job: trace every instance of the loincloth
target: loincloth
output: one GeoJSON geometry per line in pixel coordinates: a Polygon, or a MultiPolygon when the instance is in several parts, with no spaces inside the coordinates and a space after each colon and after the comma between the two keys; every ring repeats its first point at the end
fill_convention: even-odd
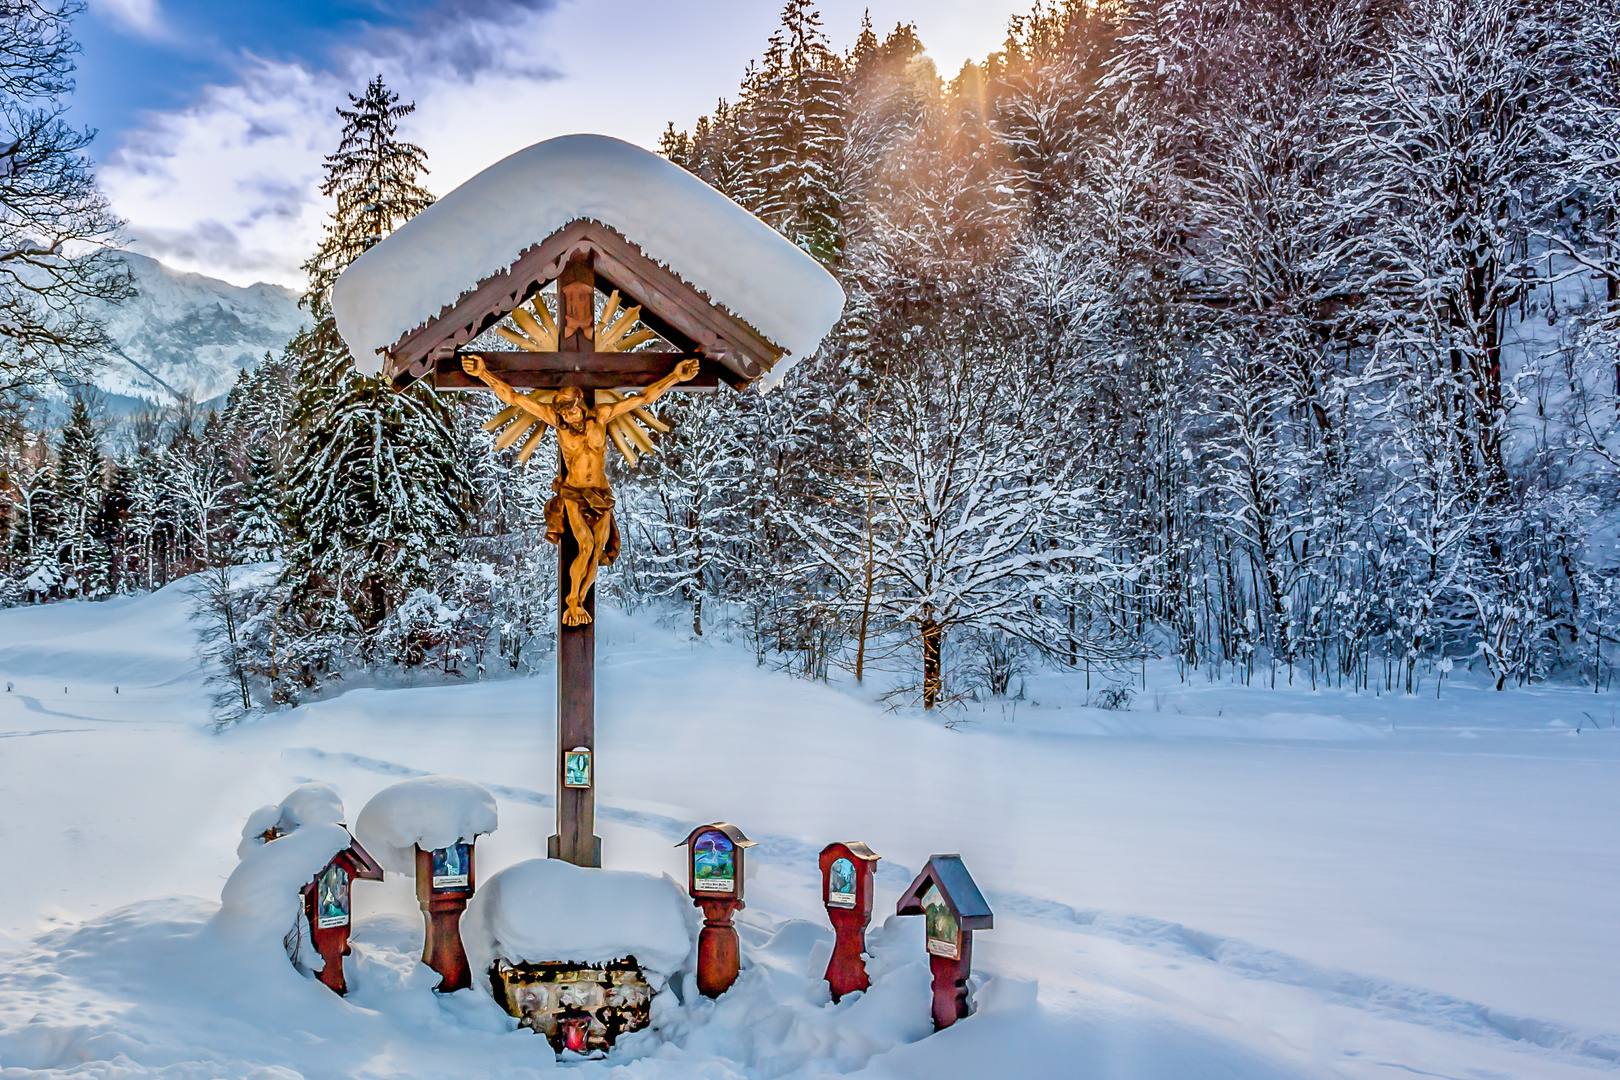
{"type": "Polygon", "coordinates": [[[584,487],[565,484],[560,478],[553,481],[554,494],[545,507],[546,539],[553,544],[560,544],[567,527],[567,505],[572,504],[593,533],[604,516],[610,521],[610,530],[597,559],[600,566],[612,563],[619,553],[620,541],[616,520],[612,512],[616,501],[612,493],[607,487],[584,487]]]}

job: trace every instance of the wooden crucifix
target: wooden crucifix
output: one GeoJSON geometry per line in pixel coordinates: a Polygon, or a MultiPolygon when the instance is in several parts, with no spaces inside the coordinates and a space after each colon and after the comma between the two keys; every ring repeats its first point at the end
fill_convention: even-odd
{"type": "Polygon", "coordinates": [[[359,372],[379,375],[398,389],[426,378],[439,390],[494,390],[506,407],[486,426],[525,463],[551,430],[560,436],[556,496],[547,507],[547,538],[560,545],[556,785],[557,826],[547,848],[553,857],[599,867],[602,847],[595,834],[594,623],[596,571],[613,560],[618,544],[604,461],[609,443],[633,466],[667,427],[648,407],[666,391],[742,389],[765,377],[785,357],[812,354],[843,308],[843,289],[815,260],[731,200],[667,160],[616,139],[579,133],[539,143],[491,165],[360,256],[332,286],[332,310],[359,372]],[[550,306],[541,294],[556,284],[550,306]]]}
{"type": "Polygon", "coordinates": [[[641,305],[621,310],[617,290],[599,320],[593,254],[589,249],[572,253],[557,278],[557,315],[551,319],[542,299],[535,297],[534,317],[518,316],[518,330],[505,329],[502,336],[530,351],[555,351],[562,365],[573,363],[576,372],[562,372],[559,389],[521,394],[490,368],[487,356],[470,352],[461,358],[462,371],[486,384],[508,406],[489,426],[524,436],[527,451],[547,428],[556,432],[559,448],[558,473],[546,511],[547,539],[559,547],[558,726],[556,787],[557,832],[548,839],[548,856],[590,867],[601,866],[601,839],[594,834],[594,726],[595,588],[599,568],[616,560],[620,543],[606,461],[610,438],[632,465],[637,461],[631,438],[650,450],[645,431],[630,418],[638,417],[659,430],[670,430],[645,410],[670,389],[699,375],[700,363],[696,357],[679,357],[669,372],[633,396],[581,386],[579,375],[594,370],[599,333],[607,347],[602,355],[625,356],[623,348],[657,337],[651,329],[632,332],[640,317],[641,305]]]}
{"type": "Polygon", "coordinates": [[[385,371],[398,386],[429,375],[440,390],[491,389],[505,406],[485,427],[497,433],[496,447],[517,449],[520,462],[527,462],[548,431],[558,434],[558,473],[546,512],[546,538],[559,547],[559,613],[557,655],[556,832],[548,839],[548,855],[584,866],[601,866],[601,841],[595,833],[595,601],[598,570],[614,561],[620,544],[605,459],[611,445],[633,466],[669,428],[649,408],[669,390],[715,391],[721,384],[740,389],[765,373],[781,351],[606,225],[581,220],[525,252],[511,268],[489,278],[438,317],[402,338],[388,354],[385,371]],[[486,333],[498,336],[517,349],[488,349],[486,333]],[[555,282],[555,297],[549,306],[541,290],[555,282]]]}

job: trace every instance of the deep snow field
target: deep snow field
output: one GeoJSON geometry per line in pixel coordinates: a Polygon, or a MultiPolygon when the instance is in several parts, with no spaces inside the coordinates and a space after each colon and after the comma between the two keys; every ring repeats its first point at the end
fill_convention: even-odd
{"type": "MultiPolygon", "coordinates": [[[[692,998],[604,1060],[559,1063],[593,1077],[743,1077],[1460,1078],[1620,1077],[1620,696],[1560,688],[1495,692],[1460,678],[1413,698],[1177,682],[1170,666],[1148,667],[1149,687],[1126,713],[1084,708],[1083,676],[1032,677],[1024,701],[935,717],[886,710],[857,688],[813,684],[756,667],[746,650],[606,612],[598,636],[598,825],[607,867],[683,875],[676,843],[698,822],[729,819],[761,843],[750,854],[743,979],[716,1004],[692,998]],[[932,852],[960,852],[995,909],[996,929],[975,935],[976,1015],[930,1036],[920,920],[891,918],[896,895],[932,852]],[[819,981],[831,935],[818,901],[817,853],[826,842],[861,839],[883,856],[870,943],[879,977],[871,993],[831,1006],[819,981]]],[[[443,688],[359,690],[215,735],[208,720],[183,581],[149,597],[0,611],[0,1035],[0,1076],[292,1080],[297,1077],[529,1077],[558,1067],[548,1047],[474,990],[438,998],[419,957],[422,925],[409,880],[358,883],[347,1000],[298,974],[275,949],[249,948],[215,919],[245,816],[306,780],[327,781],[343,796],[350,823],[372,793],[406,776],[443,772],[482,782],[499,797],[500,829],[479,843],[479,877],[543,853],[551,825],[554,687],[550,674],[443,688]]]]}

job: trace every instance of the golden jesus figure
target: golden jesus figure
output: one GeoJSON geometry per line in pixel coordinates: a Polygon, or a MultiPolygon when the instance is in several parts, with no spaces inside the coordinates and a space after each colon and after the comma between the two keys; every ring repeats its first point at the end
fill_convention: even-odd
{"type": "Polygon", "coordinates": [[[500,400],[556,430],[563,460],[563,473],[552,482],[555,494],[546,507],[547,541],[560,545],[565,527],[574,535],[579,552],[570,565],[570,585],[561,622],[566,626],[580,626],[592,620],[583,605],[601,565],[612,563],[619,552],[619,538],[613,510],[615,500],[606,478],[606,455],[610,424],[653,403],[674,386],[692,378],[700,371],[697,358],[682,359],[671,373],[636,395],[588,407],[584,392],[578,387],[562,388],[549,403],[521,393],[490,372],[480,356],[463,357],[463,369],[489,386],[500,400]]]}

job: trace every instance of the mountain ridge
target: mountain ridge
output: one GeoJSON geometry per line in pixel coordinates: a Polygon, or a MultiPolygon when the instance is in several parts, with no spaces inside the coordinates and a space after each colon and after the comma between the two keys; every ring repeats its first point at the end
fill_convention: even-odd
{"type": "Polygon", "coordinates": [[[134,408],[173,404],[185,396],[201,402],[216,399],[228,392],[242,368],[254,368],[267,352],[279,352],[308,320],[291,288],[262,282],[242,287],[197,273],[177,270],[147,255],[127,251],[119,254],[135,278],[136,295],[120,304],[92,303],[90,313],[101,321],[113,343],[90,382],[114,403],[134,408]]]}

